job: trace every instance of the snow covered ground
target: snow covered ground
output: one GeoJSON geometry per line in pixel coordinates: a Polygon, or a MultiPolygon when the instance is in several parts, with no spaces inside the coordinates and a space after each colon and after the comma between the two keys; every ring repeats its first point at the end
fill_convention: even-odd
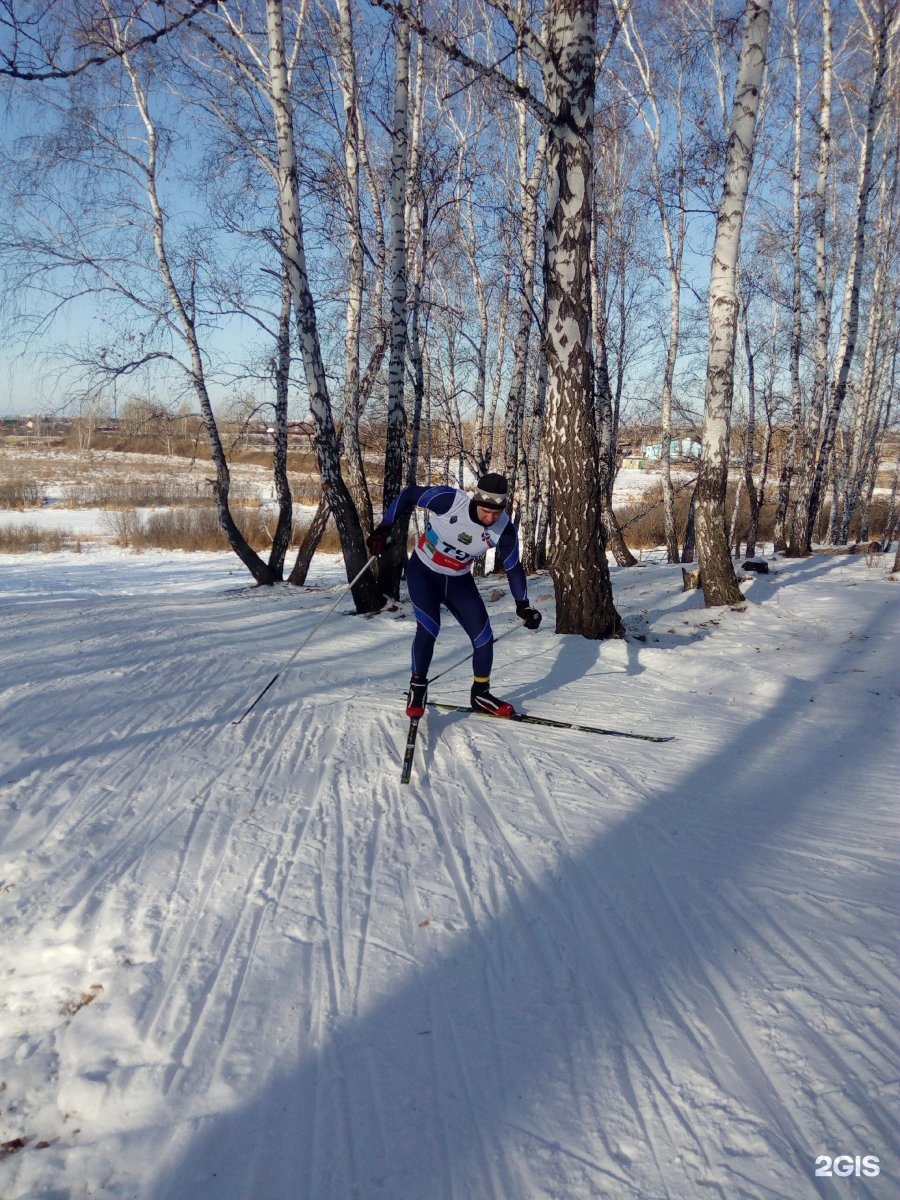
{"type": "MultiPolygon", "coordinates": [[[[533,1200],[860,1197],[900,1196],[896,852],[900,586],[884,579],[890,559],[823,557],[784,563],[746,584],[746,611],[703,610],[699,593],[682,593],[680,568],[649,563],[613,576],[629,639],[601,644],[554,635],[550,581],[533,579],[530,597],[549,617],[538,633],[516,632],[498,644],[493,685],[527,712],[677,737],[665,746],[430,712],[423,725],[411,787],[398,785],[411,616],[406,605],[365,620],[344,600],[246,722],[232,723],[339,595],[339,564],[316,558],[309,589],[254,589],[232,555],[134,555],[92,546],[86,553],[0,557],[0,1196],[5,1200],[533,1200]]],[[[490,579],[483,584],[499,634],[513,618],[510,597],[490,579]]],[[[433,672],[466,653],[461,631],[447,621],[433,672]]],[[[434,685],[434,698],[465,700],[470,676],[460,667],[434,685]]]]}

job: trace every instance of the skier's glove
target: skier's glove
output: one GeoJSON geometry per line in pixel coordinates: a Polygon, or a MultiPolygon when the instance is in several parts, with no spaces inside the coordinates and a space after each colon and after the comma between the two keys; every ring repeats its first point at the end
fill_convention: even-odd
{"type": "Polygon", "coordinates": [[[367,545],[372,554],[379,556],[384,552],[389,542],[391,527],[382,525],[375,529],[369,536],[367,540],[367,545]]]}
{"type": "Polygon", "coordinates": [[[530,605],[526,599],[517,603],[516,608],[516,615],[523,621],[526,628],[530,630],[536,630],[542,622],[542,614],[530,605]]]}

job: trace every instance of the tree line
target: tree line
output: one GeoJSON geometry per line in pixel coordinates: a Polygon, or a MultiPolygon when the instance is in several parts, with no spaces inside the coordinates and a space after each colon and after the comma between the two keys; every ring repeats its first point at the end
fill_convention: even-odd
{"type": "MultiPolygon", "coordinates": [[[[215,508],[230,545],[258,583],[282,580],[293,517],[286,433],[299,408],[310,418],[323,493],[318,528],[334,516],[349,580],[361,573],[375,516],[407,483],[439,478],[459,484],[492,468],[509,476],[527,568],[547,567],[555,585],[558,630],[602,638],[621,634],[606,561],[633,562],[612,508],[622,420],[635,414],[658,424],[667,558],[699,562],[706,604],[739,603],[725,500],[736,427],[747,434],[741,473],[753,520],[774,489],[776,551],[808,555],[815,541],[847,542],[852,521],[872,503],[886,434],[894,427],[898,334],[898,6],[895,0],[679,0],[444,0],[78,0],[64,6],[0,0],[0,80],[8,116],[0,174],[4,198],[0,237],[5,332],[32,339],[67,309],[92,315],[57,344],[58,357],[87,400],[152,374],[173,398],[200,413],[213,465],[215,508]],[[264,397],[279,517],[268,552],[249,547],[231,514],[229,459],[212,396],[224,382],[264,397]],[[703,450],[686,528],[677,526],[671,443],[677,431],[695,420],[703,450]],[[359,428],[373,418],[385,427],[384,458],[366,456],[359,428]],[[776,428],[790,441],[776,480],[768,476],[768,447],[776,428]]],[[[352,586],[357,608],[371,612],[399,588],[404,555],[400,544],[352,586]]],[[[886,539],[896,524],[896,467],[886,539]]]]}

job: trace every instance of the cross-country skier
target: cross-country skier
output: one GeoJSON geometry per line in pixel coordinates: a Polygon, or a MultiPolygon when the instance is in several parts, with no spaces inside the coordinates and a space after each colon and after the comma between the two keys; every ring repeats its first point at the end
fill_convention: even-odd
{"type": "Polygon", "coordinates": [[[472,641],[474,679],[471,691],[471,708],[504,718],[515,713],[513,705],[492,695],[489,688],[493,654],[493,635],[488,614],[471,572],[474,559],[495,548],[508,580],[517,615],[531,631],[539,627],[543,616],[528,602],[526,578],[521,565],[516,531],[506,512],[508,484],[504,476],[491,472],[479,478],[474,495],[450,486],[410,486],[401,491],[384,514],[382,521],[366,541],[373,554],[380,555],[385,550],[394,521],[417,505],[427,512],[426,526],[407,564],[407,587],[418,621],[412,647],[412,672],[406,710],[411,719],[424,715],[428,672],[440,626],[440,609],[443,604],[462,626],[472,641]]]}

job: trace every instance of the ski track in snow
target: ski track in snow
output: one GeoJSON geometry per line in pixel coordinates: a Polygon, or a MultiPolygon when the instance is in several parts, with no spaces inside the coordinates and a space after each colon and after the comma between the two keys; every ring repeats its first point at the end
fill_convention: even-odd
{"type": "MultiPolygon", "coordinates": [[[[401,700],[412,621],[404,609],[365,622],[339,609],[247,720],[231,724],[334,599],[325,579],[312,589],[250,590],[222,555],[180,559],[60,556],[5,561],[0,589],[3,707],[0,713],[0,982],[0,1142],[28,1138],[25,1148],[0,1156],[0,1197],[262,1200],[653,1200],[893,1197],[899,1194],[896,971],[896,755],[898,654],[895,589],[864,563],[778,563],[779,578],[752,581],[745,614],[702,610],[672,568],[648,566],[614,575],[619,610],[647,639],[597,645],[543,631],[498,645],[494,684],[530,712],[677,736],[664,746],[431,713],[421,726],[411,786],[397,782],[405,728],[401,700]],[[879,1155],[878,1178],[816,1179],[817,1155],[879,1155]]],[[[465,649],[449,621],[435,669],[465,649]]],[[[446,699],[467,692],[465,667],[439,685],[446,699]]],[[[531,590],[546,611],[549,581],[537,579],[531,590]]],[[[497,630],[508,620],[509,598],[495,605],[497,630]]]]}

